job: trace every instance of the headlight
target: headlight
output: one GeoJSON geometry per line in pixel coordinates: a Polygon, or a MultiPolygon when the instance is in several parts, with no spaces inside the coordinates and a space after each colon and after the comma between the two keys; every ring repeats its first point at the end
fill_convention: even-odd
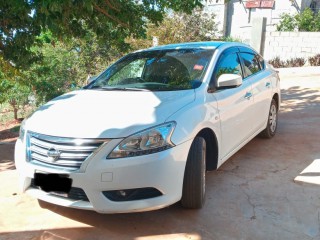
{"type": "Polygon", "coordinates": [[[171,141],[171,136],[177,123],[173,122],[169,122],[152,128],[150,128],[132,135],[128,137],[121,141],[118,145],[107,157],[109,159],[118,158],[131,157],[143,155],[150,154],[162,151],[175,146],[171,141]]]}
{"type": "Polygon", "coordinates": [[[25,131],[25,124],[26,120],[27,119],[23,120],[20,126],[19,135],[19,139],[22,141],[24,141],[25,131]]]}

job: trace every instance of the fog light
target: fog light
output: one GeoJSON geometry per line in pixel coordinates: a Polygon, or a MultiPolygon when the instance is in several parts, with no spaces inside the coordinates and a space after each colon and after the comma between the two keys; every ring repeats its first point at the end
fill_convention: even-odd
{"type": "Polygon", "coordinates": [[[127,195],[127,193],[125,191],[121,190],[117,192],[119,193],[118,194],[123,197],[126,197],[127,195]]]}
{"type": "Polygon", "coordinates": [[[139,188],[135,189],[118,190],[110,191],[104,191],[102,192],[105,197],[112,201],[117,201],[115,202],[124,201],[129,201],[147,199],[157,197],[163,195],[160,191],[154,188],[139,188]]]}

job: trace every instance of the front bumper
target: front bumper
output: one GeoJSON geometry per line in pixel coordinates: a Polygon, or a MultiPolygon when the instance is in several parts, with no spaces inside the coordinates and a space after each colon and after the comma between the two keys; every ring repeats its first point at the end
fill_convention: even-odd
{"type": "Polygon", "coordinates": [[[147,211],[161,208],[173,204],[181,199],[184,173],[188,152],[192,142],[191,140],[167,150],[158,153],[136,157],[116,159],[105,159],[109,152],[118,144],[120,140],[113,140],[106,145],[90,159],[86,160],[78,171],[68,172],[44,166],[36,165],[26,161],[26,154],[25,145],[18,138],[15,149],[15,159],[16,165],[19,175],[20,186],[21,190],[39,199],[55,204],[63,206],[96,211],[102,213],[117,213],[147,211]],[[75,200],[68,198],[45,192],[31,186],[31,182],[34,177],[35,172],[55,173],[66,174],[72,179],[72,187],[81,188],[85,193],[89,201],[79,200],[75,200]],[[108,191],[128,189],[134,189],[137,188],[154,188],[160,191],[163,195],[157,197],[139,200],[125,201],[110,201],[103,193],[103,191],[108,191]]]}

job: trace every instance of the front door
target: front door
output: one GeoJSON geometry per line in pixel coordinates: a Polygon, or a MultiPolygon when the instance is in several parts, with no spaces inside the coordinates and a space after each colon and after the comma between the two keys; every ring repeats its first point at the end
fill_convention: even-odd
{"type": "MultiPolygon", "coordinates": [[[[241,86],[228,89],[219,89],[212,93],[211,96],[217,103],[221,125],[220,124],[221,132],[221,137],[220,159],[225,157],[235,149],[252,134],[252,126],[251,122],[254,114],[252,110],[253,106],[252,87],[250,82],[243,79],[243,83],[241,86]]],[[[222,54],[214,71],[212,81],[216,81],[221,74],[228,73],[238,74],[243,77],[243,74],[237,49],[232,51],[229,51],[222,54]]]]}

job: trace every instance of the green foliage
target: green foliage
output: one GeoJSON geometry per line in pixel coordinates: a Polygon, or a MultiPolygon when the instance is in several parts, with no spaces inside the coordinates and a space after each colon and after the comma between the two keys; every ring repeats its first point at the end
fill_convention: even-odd
{"type": "Polygon", "coordinates": [[[0,85],[0,103],[8,102],[11,107],[14,113],[14,119],[18,120],[18,113],[19,109],[20,109],[28,103],[28,97],[30,94],[30,88],[25,85],[22,84],[18,81],[12,81],[5,79],[0,79],[1,80],[0,85]]]}
{"type": "Polygon", "coordinates": [[[119,52],[113,49],[108,42],[104,43],[100,43],[97,38],[96,34],[88,30],[86,34],[81,38],[74,38],[69,41],[62,42],[53,37],[49,32],[45,32],[38,37],[38,40],[43,41],[40,47],[36,45],[32,47],[32,50],[35,55],[41,55],[42,57],[41,61],[33,62],[30,67],[21,71],[21,73],[32,89],[37,101],[37,105],[48,101],[55,97],[84,85],[89,74],[90,75],[95,75],[102,71],[110,62],[118,56],[119,52]]]}
{"type": "Polygon", "coordinates": [[[282,15],[281,14],[281,19],[278,25],[277,26],[277,31],[292,31],[296,29],[300,31],[315,32],[316,32],[320,31],[320,13],[319,11],[316,15],[310,8],[306,8],[304,11],[299,14],[291,15],[286,13],[282,15]]]}
{"type": "Polygon", "coordinates": [[[242,42],[241,38],[237,37],[228,36],[224,37],[221,39],[222,41],[231,42],[240,42],[241,43],[242,42]]]}
{"type": "Polygon", "coordinates": [[[310,58],[308,59],[311,66],[320,66],[320,54],[318,54],[312,57],[308,57],[310,58]]]}
{"type": "MultiPolygon", "coordinates": [[[[141,0],[143,1],[129,0],[125,1],[121,0],[53,0],[39,1],[35,0],[25,1],[11,0],[13,1],[0,1],[0,10],[1,14],[0,29],[0,53],[6,61],[13,61],[18,67],[29,66],[32,61],[38,60],[40,56],[30,49],[38,39],[41,32],[49,30],[53,36],[60,40],[76,38],[83,38],[89,30],[95,33],[100,42],[107,42],[114,46],[121,51],[127,50],[128,46],[125,42],[125,39],[130,36],[139,37],[145,36],[145,31],[147,22],[158,24],[163,19],[163,15],[168,9],[190,13],[196,7],[201,5],[201,0],[141,0]]],[[[38,44],[42,44],[41,38],[38,44]]]]}
{"type": "Polygon", "coordinates": [[[44,43],[42,47],[33,49],[37,54],[42,54],[43,56],[42,61],[34,63],[28,69],[23,71],[22,73],[28,82],[29,86],[31,86],[38,102],[39,103],[47,101],[57,96],[62,94],[73,85],[78,85],[73,78],[77,79],[75,75],[74,65],[76,64],[77,58],[75,51],[69,50],[62,43],[58,42],[53,46],[49,43],[44,43]]]}
{"type": "Polygon", "coordinates": [[[287,13],[285,13],[280,16],[282,18],[277,26],[276,25],[277,31],[294,31],[297,26],[297,22],[295,16],[293,16],[287,13]]]}
{"type": "Polygon", "coordinates": [[[301,14],[297,14],[295,17],[298,27],[299,31],[304,31],[308,32],[317,31],[315,28],[314,23],[314,19],[315,17],[313,12],[310,8],[306,8],[301,14]]]}
{"type": "Polygon", "coordinates": [[[320,11],[317,11],[319,12],[315,15],[314,20],[314,24],[313,22],[314,26],[314,27],[316,31],[320,31],[320,11]]]}
{"type": "Polygon", "coordinates": [[[174,43],[188,42],[207,41],[211,41],[216,39],[219,33],[217,29],[217,24],[215,21],[215,16],[204,12],[198,8],[193,11],[191,15],[179,12],[181,13],[168,14],[160,25],[149,23],[148,25],[146,38],[142,39],[140,38],[129,38],[127,41],[135,50],[145,48],[152,47],[152,38],[157,36],[159,45],[162,45],[174,43]]]}

